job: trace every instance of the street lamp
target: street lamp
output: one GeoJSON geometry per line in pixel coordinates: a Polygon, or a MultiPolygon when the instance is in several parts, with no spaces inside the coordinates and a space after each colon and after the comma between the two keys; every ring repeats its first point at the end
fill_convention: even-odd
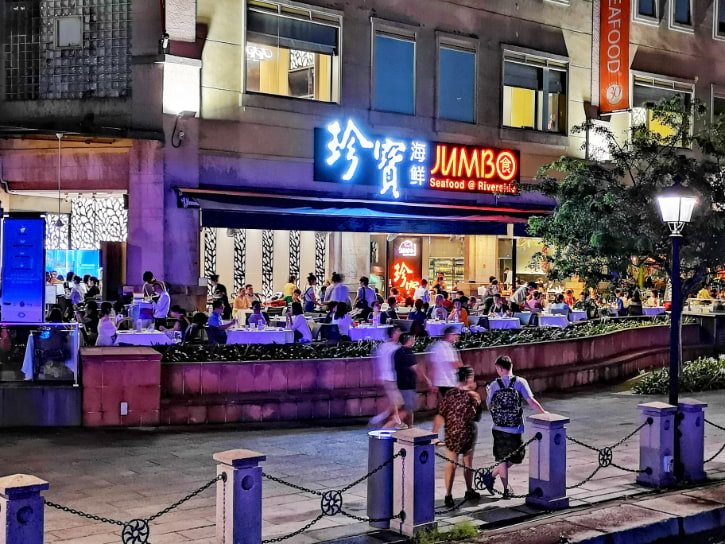
{"type": "Polygon", "coordinates": [[[680,266],[679,250],[683,227],[690,222],[697,199],[693,192],[682,186],[680,177],[675,175],[673,185],[656,197],[662,219],[668,226],[671,232],[672,252],[672,261],[671,278],[672,292],[670,346],[670,365],[669,404],[677,407],[679,392],[679,372],[681,357],[681,344],[680,325],[682,309],[680,266]]]}

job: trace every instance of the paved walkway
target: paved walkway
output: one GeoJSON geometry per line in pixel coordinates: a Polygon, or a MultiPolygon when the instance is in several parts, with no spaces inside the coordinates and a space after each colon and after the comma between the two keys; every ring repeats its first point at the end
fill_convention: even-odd
{"type": "MultiPolygon", "coordinates": [[[[313,490],[339,489],[367,472],[367,438],[365,425],[285,427],[270,424],[268,428],[251,430],[243,426],[218,428],[98,431],[80,429],[4,431],[0,451],[0,475],[19,473],[34,474],[51,482],[46,498],[87,512],[122,520],[152,515],[215,477],[213,453],[236,448],[252,449],[266,454],[265,472],[313,490]]],[[[611,388],[578,390],[565,395],[545,396],[540,399],[547,410],[570,417],[569,435],[596,446],[610,446],[637,427],[639,415],[637,404],[665,398],[631,395],[611,388]]],[[[152,523],[152,544],[176,543],[214,543],[215,499],[213,491],[208,491],[152,523]]],[[[265,480],[263,538],[285,535],[299,528],[319,514],[319,497],[265,480]]],[[[119,543],[119,527],[100,523],[46,508],[46,542],[72,542],[76,544],[119,543]]],[[[590,482],[570,491],[571,507],[584,506],[615,498],[639,494],[648,491],[634,484],[634,475],[611,467],[601,470],[590,482]]],[[[441,526],[469,519],[479,526],[527,519],[535,512],[520,501],[486,498],[440,518],[441,526]]],[[[294,544],[323,541],[366,532],[368,525],[342,516],[324,518],[304,534],[285,541],[294,544]]],[[[597,467],[596,453],[570,443],[568,458],[570,485],[586,478],[597,467]]],[[[707,418],[725,426],[725,397],[721,391],[694,395],[709,404],[707,418]]],[[[474,464],[482,466],[492,463],[488,414],[484,412],[474,464]]],[[[615,450],[614,462],[636,469],[638,461],[638,440],[637,435],[615,450]]],[[[365,516],[366,484],[362,483],[344,494],[345,510],[365,516]]],[[[706,456],[712,455],[725,441],[725,433],[706,425],[706,456]]],[[[527,492],[527,462],[512,472],[512,485],[517,493],[527,492]]],[[[725,479],[725,451],[705,467],[711,478],[725,479]]],[[[437,506],[442,507],[444,461],[437,459],[437,506]]],[[[461,498],[464,490],[460,471],[453,497],[461,498]]],[[[430,429],[430,421],[420,421],[420,426],[430,429]]]]}

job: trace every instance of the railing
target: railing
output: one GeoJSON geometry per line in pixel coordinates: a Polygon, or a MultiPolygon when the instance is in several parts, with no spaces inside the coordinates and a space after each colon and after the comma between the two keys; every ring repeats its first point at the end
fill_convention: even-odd
{"type": "Polygon", "coordinates": [[[469,466],[435,452],[434,435],[428,431],[413,428],[392,433],[389,452],[382,457],[375,441],[370,441],[368,472],[342,488],[322,491],[308,488],[264,472],[259,464],[267,460],[263,454],[247,450],[233,450],[213,455],[218,464],[216,477],[169,506],[150,516],[126,521],[100,516],[45,499],[40,494],[49,488],[48,483],[34,476],[17,475],[0,478],[0,504],[6,505],[0,512],[0,530],[7,544],[43,544],[43,509],[45,505],[71,515],[121,527],[120,540],[123,544],[146,544],[151,541],[153,522],[216,485],[216,541],[222,544],[269,544],[281,542],[306,532],[325,517],[340,515],[379,527],[381,523],[407,536],[436,526],[436,517],[460,509],[465,500],[445,509],[435,510],[435,457],[474,473],[474,488],[505,497],[525,499],[526,503],[549,510],[568,508],[567,491],[580,487],[593,479],[599,471],[609,467],[636,475],[637,483],[652,488],[667,487],[679,480],[696,481],[705,479],[704,465],[713,461],[725,450],[725,443],[713,455],[704,458],[704,424],[725,432],[725,427],[704,418],[705,403],[685,399],[678,407],[656,402],[640,405],[640,424],[612,445],[600,447],[566,434],[568,418],[549,413],[528,417],[531,437],[507,457],[477,468],[469,466]],[[319,513],[291,533],[262,539],[262,487],[265,480],[273,482],[311,495],[319,505],[319,513]],[[495,488],[492,473],[495,467],[528,447],[529,471],[528,492],[515,496],[495,488]],[[566,444],[574,444],[595,454],[593,471],[580,481],[568,484],[566,472],[566,444]],[[359,516],[345,508],[345,492],[368,481],[368,516],[359,516]],[[628,467],[614,461],[618,448],[638,434],[640,442],[638,468],[628,467]],[[676,439],[681,443],[679,466],[671,465],[676,439]],[[369,515],[382,504],[387,502],[384,515],[369,515]]]}

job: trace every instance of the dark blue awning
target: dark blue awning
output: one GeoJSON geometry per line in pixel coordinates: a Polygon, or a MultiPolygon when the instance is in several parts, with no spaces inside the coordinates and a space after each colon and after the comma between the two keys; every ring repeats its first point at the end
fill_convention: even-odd
{"type": "Polygon", "coordinates": [[[199,208],[201,212],[201,224],[206,227],[357,232],[443,234],[477,234],[506,235],[508,224],[513,224],[517,235],[524,232],[529,216],[548,214],[552,209],[547,206],[525,209],[509,206],[480,206],[409,203],[348,199],[338,199],[304,196],[289,196],[243,191],[233,191],[217,189],[203,189],[177,188],[180,207],[199,208]]]}

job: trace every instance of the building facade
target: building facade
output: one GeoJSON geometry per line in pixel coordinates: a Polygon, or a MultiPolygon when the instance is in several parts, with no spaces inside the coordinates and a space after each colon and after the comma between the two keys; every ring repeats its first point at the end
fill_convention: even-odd
{"type": "MultiPolygon", "coordinates": [[[[511,267],[524,278],[542,275],[528,264],[540,245],[525,235],[528,216],[550,212],[552,205],[531,187],[537,168],[563,155],[607,159],[593,132],[574,130],[584,123],[609,123],[625,140],[633,123],[646,122],[656,129],[647,105],[673,96],[705,102],[715,114],[725,110],[725,2],[682,0],[415,0],[168,0],[163,10],[154,2],[114,0],[25,0],[5,2],[2,15],[5,31],[0,88],[0,176],[4,181],[3,208],[69,213],[70,233],[58,236],[74,240],[72,208],[96,210],[94,218],[113,216],[97,202],[127,195],[126,283],[137,284],[147,268],[169,281],[178,296],[198,294],[198,278],[215,271],[230,289],[250,283],[267,295],[279,290],[289,275],[344,273],[350,283],[379,264],[393,282],[400,252],[416,248],[416,280],[444,270],[454,282],[475,286],[511,267]]],[[[92,242],[110,236],[93,230],[92,242]]]]}

